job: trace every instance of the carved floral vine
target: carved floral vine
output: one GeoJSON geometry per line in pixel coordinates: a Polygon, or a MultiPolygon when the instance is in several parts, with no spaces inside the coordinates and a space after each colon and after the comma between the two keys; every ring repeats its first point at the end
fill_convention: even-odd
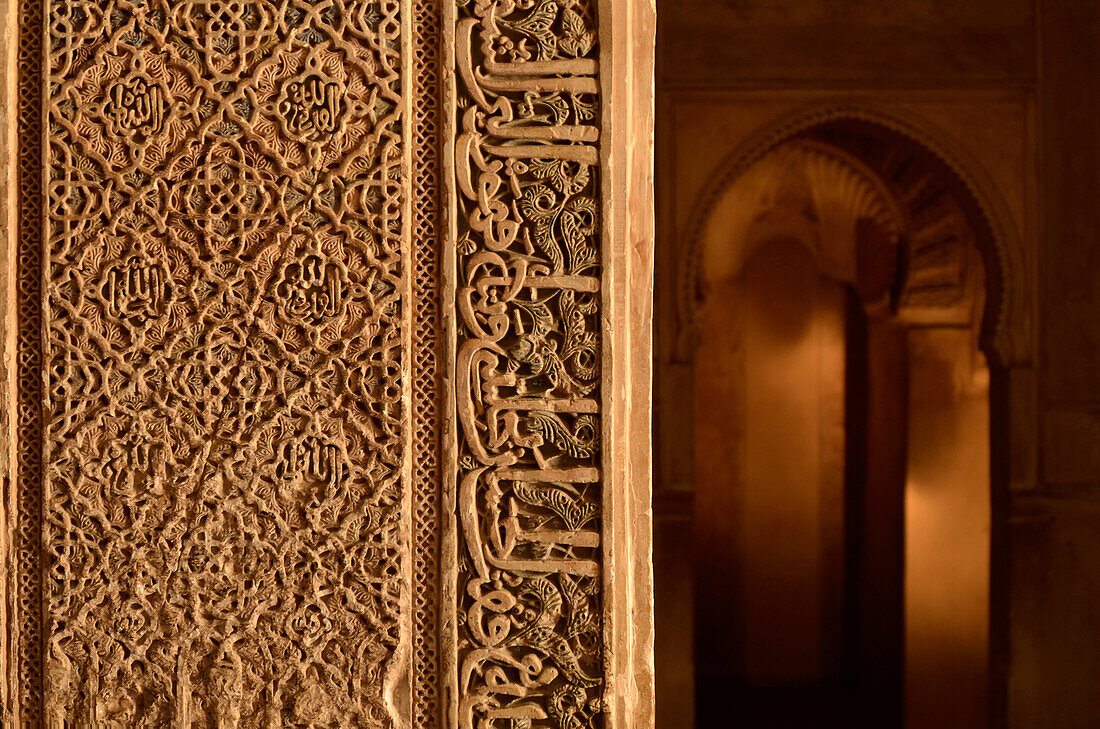
{"type": "Polygon", "coordinates": [[[460,199],[457,306],[460,318],[455,388],[462,436],[458,488],[458,514],[463,548],[458,567],[458,723],[460,728],[549,726],[572,729],[602,725],[603,657],[601,625],[600,315],[599,94],[595,4],[578,0],[476,0],[461,4],[455,29],[457,68],[462,84],[457,113],[456,173],[460,199]]]}

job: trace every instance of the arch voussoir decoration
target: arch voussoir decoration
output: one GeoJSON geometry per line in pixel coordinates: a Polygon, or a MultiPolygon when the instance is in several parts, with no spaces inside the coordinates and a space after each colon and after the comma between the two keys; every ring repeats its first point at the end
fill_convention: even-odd
{"type": "MultiPolygon", "coordinates": [[[[988,299],[981,332],[988,354],[1004,366],[1028,366],[1032,359],[1032,291],[1025,269],[1024,254],[1019,234],[999,193],[972,156],[930,124],[907,114],[904,119],[872,103],[826,104],[789,115],[756,132],[737,148],[716,171],[694,207],[683,232],[678,277],[677,309],[680,328],[677,347],[678,357],[690,359],[697,339],[700,266],[708,225],[733,186],[755,165],[785,143],[824,142],[833,148],[836,140],[827,138],[831,130],[846,125],[861,126],[870,135],[890,135],[948,171],[956,187],[945,196],[959,201],[956,209],[936,213],[956,221],[943,227],[980,232],[973,241],[983,255],[988,299]]],[[[902,214],[908,270],[900,305],[943,307],[945,280],[959,274],[942,268],[943,258],[958,260],[961,254],[943,249],[966,247],[965,234],[952,244],[945,244],[946,237],[934,230],[943,220],[930,220],[906,211],[902,214]],[[930,267],[918,270],[925,261],[930,267]]],[[[910,203],[921,194],[911,179],[899,186],[883,179],[879,183],[895,188],[887,194],[910,203]]],[[[862,170],[867,168],[858,152],[846,149],[862,170]]]]}

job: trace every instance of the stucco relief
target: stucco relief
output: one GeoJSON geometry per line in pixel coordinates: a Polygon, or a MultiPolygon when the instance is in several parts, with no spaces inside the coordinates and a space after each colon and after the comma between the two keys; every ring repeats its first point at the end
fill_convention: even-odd
{"type": "Polygon", "coordinates": [[[458,727],[530,726],[591,727],[602,725],[601,431],[600,382],[601,375],[600,106],[595,2],[569,0],[462,2],[453,28],[460,93],[454,113],[460,129],[455,148],[459,219],[453,254],[457,256],[456,304],[459,318],[455,389],[459,426],[457,486],[458,556],[454,616],[457,626],[458,727]]]}
{"type": "Polygon", "coordinates": [[[950,319],[966,322],[973,291],[973,273],[984,267],[986,292],[982,336],[992,356],[1001,363],[1017,363],[1031,360],[1031,286],[1024,278],[1023,251],[1017,231],[996,189],[981,173],[981,166],[943,140],[943,133],[915,117],[903,122],[873,105],[823,105],[790,114],[750,136],[717,170],[693,209],[684,232],[684,252],[677,270],[678,302],[677,356],[690,360],[697,334],[697,309],[700,293],[702,254],[714,212],[742,177],[756,164],[785,144],[807,141],[845,150],[890,189],[902,208],[900,239],[904,257],[904,273],[895,297],[895,309],[914,321],[950,319]],[[932,184],[930,166],[942,168],[950,185],[932,184]],[[982,250],[981,266],[970,265],[967,251],[976,245],[982,250]],[[989,231],[988,240],[975,241],[969,230],[974,227],[989,231]],[[921,165],[906,171],[903,160],[913,158],[924,159],[921,165]],[[862,131],[843,130],[846,124],[862,131]]]}
{"type": "MultiPolygon", "coordinates": [[[[93,3],[89,0],[20,0],[19,124],[18,333],[17,489],[10,613],[11,705],[26,726],[165,727],[594,727],[648,713],[648,621],[635,632],[634,614],[648,614],[648,382],[645,370],[619,381],[637,389],[636,408],[605,409],[607,373],[648,359],[648,339],[627,345],[628,317],[644,332],[650,313],[613,304],[604,252],[631,242],[636,269],[621,263],[622,279],[649,283],[650,223],[615,216],[605,174],[610,138],[602,86],[616,83],[642,140],[651,128],[652,87],[602,47],[594,0],[204,0],[93,3]],[[606,445],[633,431],[631,481],[608,497],[606,445]],[[629,539],[611,540],[603,515],[622,499],[629,539]],[[612,675],[628,667],[641,673],[614,689],[612,675]],[[607,576],[614,563],[624,565],[617,592],[607,576]]],[[[649,147],[633,150],[617,204],[650,206],[649,147]]],[[[652,8],[642,3],[628,17],[646,32],[603,36],[630,40],[645,68],[652,63],[652,8]]]]}
{"type": "Polygon", "coordinates": [[[409,196],[402,104],[401,5],[396,0],[310,3],[206,0],[129,4],[66,0],[49,3],[46,190],[44,491],[45,625],[43,705],[50,726],[158,727],[385,726],[394,721],[387,697],[400,640],[406,438],[404,285],[407,253],[402,208],[409,196]]]}

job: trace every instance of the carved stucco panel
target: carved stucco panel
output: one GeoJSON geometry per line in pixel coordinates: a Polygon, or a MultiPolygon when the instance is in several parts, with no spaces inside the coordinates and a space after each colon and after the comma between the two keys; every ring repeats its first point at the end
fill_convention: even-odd
{"type": "Polygon", "coordinates": [[[453,612],[457,630],[455,723],[463,729],[509,722],[579,728],[602,726],[604,679],[601,427],[602,282],[601,131],[600,67],[595,2],[459,2],[452,26],[458,87],[453,110],[458,133],[454,145],[457,217],[453,243],[457,321],[455,404],[459,426],[454,477],[458,530],[453,612]]]}
{"type": "Polygon", "coordinates": [[[648,401],[652,92],[652,8],[648,3],[586,0],[20,0],[18,238],[11,247],[17,290],[15,490],[13,495],[10,639],[4,651],[12,710],[25,727],[551,727],[647,724],[651,710],[648,401]],[[623,90],[614,113],[623,132],[611,146],[608,87],[623,90]],[[611,401],[612,372],[623,395],[611,401]]]}
{"type": "Polygon", "coordinates": [[[401,637],[407,413],[405,388],[408,167],[404,121],[402,6],[397,0],[103,3],[67,0],[49,2],[45,183],[43,513],[45,633],[43,702],[50,725],[130,727],[385,726],[394,720],[388,697],[401,637]]]}

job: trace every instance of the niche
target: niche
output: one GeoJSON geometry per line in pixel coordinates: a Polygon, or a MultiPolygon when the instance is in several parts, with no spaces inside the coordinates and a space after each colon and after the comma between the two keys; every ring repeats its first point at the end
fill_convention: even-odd
{"type": "Polygon", "coordinates": [[[988,700],[991,489],[990,369],[981,338],[990,292],[1000,284],[984,263],[990,236],[972,198],[946,165],[914,142],[858,121],[825,123],[784,142],[759,159],[727,190],[708,222],[699,268],[694,367],[694,640],[698,726],[786,727],[924,727],[976,729],[985,726],[988,700]]]}

